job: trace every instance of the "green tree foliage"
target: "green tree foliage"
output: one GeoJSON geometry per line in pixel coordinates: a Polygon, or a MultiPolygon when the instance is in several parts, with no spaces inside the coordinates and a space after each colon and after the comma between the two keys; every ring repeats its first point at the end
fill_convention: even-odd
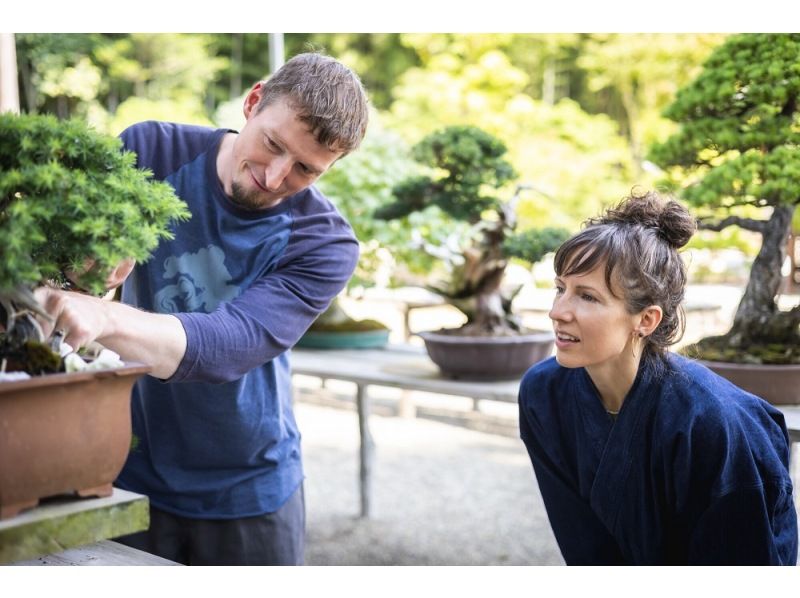
{"type": "Polygon", "coordinates": [[[133,33],[123,38],[106,43],[95,50],[96,59],[109,74],[113,81],[119,98],[124,98],[116,108],[106,130],[117,134],[133,123],[152,118],[184,122],[192,124],[210,124],[205,103],[207,90],[219,71],[227,64],[227,60],[214,55],[213,39],[209,36],[194,34],[133,33]]]}
{"type": "Polygon", "coordinates": [[[396,185],[393,190],[395,201],[374,213],[380,219],[396,219],[434,206],[455,218],[474,224],[466,246],[454,247],[447,245],[437,247],[423,246],[430,253],[446,260],[450,277],[442,283],[429,287],[467,315],[467,322],[460,332],[466,335],[510,335],[520,331],[520,322],[511,314],[511,302],[517,289],[508,294],[501,292],[501,284],[510,256],[536,261],[557,247],[567,236],[566,231],[547,230],[537,236],[531,229],[522,237],[515,238],[517,193],[508,203],[500,200],[500,193],[518,175],[505,157],[506,147],[499,139],[474,126],[450,126],[428,135],[413,148],[414,157],[429,169],[430,174],[412,176],[396,185]]]}
{"type": "Polygon", "coordinates": [[[753,353],[758,345],[778,347],[760,360],[777,362],[800,361],[800,305],[787,312],[779,311],[775,301],[781,282],[781,270],[793,214],[800,199],[800,109],[800,34],[748,34],[729,37],[709,58],[698,77],[681,90],[665,115],[681,124],[678,132],[651,151],[653,159],[665,167],[672,167],[672,185],[682,184],[682,196],[706,216],[713,210],[724,210],[725,218],[703,217],[702,226],[716,231],[734,225],[761,234],[761,248],[752,265],[750,277],[731,329],[722,341],[742,354],[753,353]],[[754,217],[749,217],[754,208],[764,208],[754,217]]]}
{"type": "Polygon", "coordinates": [[[702,62],[725,37],[721,34],[675,34],[653,33],[627,34],[606,34],[594,33],[585,39],[577,65],[586,71],[588,91],[597,94],[606,91],[617,99],[622,110],[618,120],[628,141],[638,177],[642,174],[641,168],[645,146],[672,132],[673,128],[668,121],[661,117],[661,112],[673,99],[678,89],[696,75],[702,62]]]}
{"type": "Polygon", "coordinates": [[[452,220],[441,213],[434,215],[410,214],[406,217],[388,221],[376,219],[373,212],[393,201],[392,187],[417,171],[419,167],[410,157],[408,147],[397,135],[383,128],[379,119],[373,115],[367,135],[359,150],[338,163],[318,181],[317,185],[336,205],[352,226],[361,246],[360,261],[349,287],[372,286],[379,271],[389,269],[399,261],[413,272],[429,271],[432,261],[429,256],[409,246],[408,239],[413,229],[429,242],[439,242],[456,228],[452,220]]]}
{"type": "Polygon", "coordinates": [[[318,50],[335,57],[358,73],[366,89],[372,104],[378,109],[383,110],[389,107],[393,98],[393,91],[397,78],[408,69],[420,63],[415,49],[404,44],[401,35],[396,33],[314,33],[310,34],[286,34],[286,49],[289,56],[312,49],[318,50]]]}
{"type": "Polygon", "coordinates": [[[53,113],[63,118],[73,115],[86,118],[102,109],[99,100],[108,88],[100,67],[91,60],[94,48],[106,41],[102,34],[15,34],[20,87],[21,108],[27,112],[44,112],[53,113]]]}
{"type": "Polygon", "coordinates": [[[198,124],[210,124],[208,117],[208,91],[218,72],[227,65],[227,59],[215,56],[214,40],[211,36],[195,34],[19,34],[17,44],[23,109],[28,112],[54,113],[63,118],[74,116],[85,119],[101,130],[117,133],[134,122],[151,118],[162,118],[198,124]]]}
{"type": "Polygon", "coordinates": [[[405,42],[414,46],[421,55],[422,66],[408,70],[402,75],[394,92],[396,99],[391,108],[389,123],[412,143],[442,126],[464,124],[477,126],[506,141],[509,159],[522,174],[521,179],[535,189],[536,193],[528,193],[519,201],[519,226],[521,230],[546,224],[574,228],[589,215],[599,212],[603,204],[625,195],[634,183],[643,183],[633,179],[631,163],[625,139],[619,135],[615,122],[605,114],[589,115],[573,100],[562,99],[553,105],[533,98],[526,92],[531,80],[527,73],[511,63],[508,56],[497,48],[504,45],[521,43],[525,38],[509,35],[452,35],[415,34],[402,37],[405,42]]]}
{"type": "Polygon", "coordinates": [[[397,218],[425,208],[429,205],[435,205],[457,219],[477,223],[485,210],[499,208],[499,201],[494,192],[518,176],[504,156],[507,150],[502,142],[478,128],[469,126],[452,126],[431,134],[413,148],[413,155],[416,160],[430,167],[446,171],[446,175],[435,180],[425,175],[404,180],[394,188],[395,203],[377,212],[379,217],[397,218]]]}
{"type": "Polygon", "coordinates": [[[144,261],[161,239],[171,237],[169,222],[188,218],[188,210],[168,184],[150,180],[149,174],[135,168],[135,156],[129,152],[122,153],[120,140],[95,133],[79,120],[59,121],[51,116],[43,116],[2,114],[0,118],[0,242],[3,258],[0,262],[0,291],[7,292],[20,287],[33,287],[49,279],[61,281],[66,270],[82,271],[87,260],[94,260],[95,266],[81,278],[82,286],[93,292],[103,291],[107,273],[126,257],[144,261]]]}
{"type": "MultiPolygon", "coordinates": [[[[398,33],[285,33],[284,38],[284,52],[287,57],[306,51],[320,51],[335,57],[355,70],[361,78],[373,106],[382,110],[389,106],[393,98],[393,90],[397,77],[407,69],[418,64],[419,60],[415,50],[404,45],[398,33]]],[[[227,66],[219,72],[211,90],[215,107],[241,96],[257,81],[267,78],[269,74],[269,42],[267,33],[227,33],[213,35],[217,55],[227,57],[227,66]]]]}

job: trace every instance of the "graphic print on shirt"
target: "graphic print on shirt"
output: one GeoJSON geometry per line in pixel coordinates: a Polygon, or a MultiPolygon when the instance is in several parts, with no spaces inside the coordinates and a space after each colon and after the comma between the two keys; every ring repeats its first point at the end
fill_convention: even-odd
{"type": "Polygon", "coordinates": [[[232,300],[240,293],[237,286],[226,284],[233,278],[224,264],[225,254],[218,246],[210,245],[193,253],[187,252],[179,256],[171,256],[165,260],[163,277],[173,282],[155,294],[155,307],[160,313],[199,312],[210,313],[216,309],[220,303],[232,300]]]}

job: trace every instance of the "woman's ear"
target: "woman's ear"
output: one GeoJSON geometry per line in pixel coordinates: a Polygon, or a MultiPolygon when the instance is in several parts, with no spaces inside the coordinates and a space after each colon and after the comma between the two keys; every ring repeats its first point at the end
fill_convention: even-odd
{"type": "Polygon", "coordinates": [[[661,307],[657,305],[651,305],[643,310],[640,314],[639,326],[638,324],[637,329],[639,336],[648,336],[653,333],[660,323],[663,317],[663,312],[661,307]]]}

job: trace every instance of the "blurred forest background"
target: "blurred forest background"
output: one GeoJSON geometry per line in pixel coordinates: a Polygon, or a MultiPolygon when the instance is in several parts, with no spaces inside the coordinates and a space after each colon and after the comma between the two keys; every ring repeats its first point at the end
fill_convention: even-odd
{"type": "MultiPolygon", "coordinates": [[[[725,38],[725,34],[393,34],[284,34],[284,56],[315,49],[336,57],[359,73],[368,91],[374,113],[363,148],[337,165],[318,183],[350,219],[364,245],[360,271],[354,282],[374,282],[382,264],[395,275],[428,270],[432,262],[408,243],[409,230],[428,242],[440,242],[464,230],[440,214],[411,215],[405,221],[380,222],[371,217],[377,207],[389,201],[392,185],[418,169],[409,157],[409,148],[427,134],[447,124],[476,124],[505,142],[520,182],[530,186],[519,202],[519,231],[538,226],[560,226],[576,231],[581,221],[628,194],[633,186],[654,187],[662,174],[646,158],[648,146],[672,133],[676,125],[661,116],[664,108],[673,101],[677,90],[697,75],[704,60],[725,38]]],[[[252,33],[214,34],[19,34],[15,36],[21,111],[84,118],[100,130],[116,135],[133,122],[154,119],[236,128],[243,124],[242,100],[254,82],[270,76],[269,35],[252,33]]],[[[692,278],[709,282],[730,282],[747,278],[747,264],[759,245],[736,227],[723,233],[699,233],[693,242],[692,278]]]]}

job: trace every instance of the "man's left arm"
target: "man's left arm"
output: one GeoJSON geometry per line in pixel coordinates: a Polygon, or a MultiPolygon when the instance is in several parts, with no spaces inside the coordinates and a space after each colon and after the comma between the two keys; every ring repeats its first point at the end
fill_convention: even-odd
{"type": "Polygon", "coordinates": [[[234,300],[223,303],[211,313],[186,313],[176,314],[186,332],[188,339],[186,354],[174,376],[173,381],[225,382],[239,378],[248,371],[271,360],[293,346],[313,322],[347,284],[358,261],[358,243],[353,237],[340,237],[337,241],[322,243],[313,250],[295,257],[258,280],[234,300]]]}

